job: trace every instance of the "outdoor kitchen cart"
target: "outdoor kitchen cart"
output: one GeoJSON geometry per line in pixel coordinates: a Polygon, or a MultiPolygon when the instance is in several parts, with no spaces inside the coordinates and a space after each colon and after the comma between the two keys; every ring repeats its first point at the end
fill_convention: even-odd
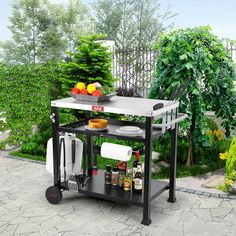
{"type": "MultiPolygon", "coordinates": [[[[177,148],[177,143],[178,123],[186,117],[184,114],[178,114],[179,101],[173,101],[150,99],[115,96],[108,101],[99,103],[93,102],[78,101],[72,97],[56,100],[51,102],[52,113],[51,117],[53,129],[53,158],[54,186],[50,187],[59,189],[61,195],[61,190],[68,190],[67,183],[61,180],[60,173],[59,134],[62,132],[83,134],[87,137],[84,154],[84,174],[89,177],[87,183],[78,188],[78,192],[86,195],[136,206],[143,207],[143,215],[142,224],[147,225],[151,224],[150,211],[151,201],[166,190],[169,190],[169,196],[168,201],[173,203],[176,201],[175,194],[176,170],[177,148]],[[93,175],[93,166],[96,165],[96,159],[93,152],[93,136],[107,137],[115,139],[127,140],[144,143],[145,147],[144,174],[143,184],[144,188],[141,194],[133,191],[128,192],[113,186],[108,186],[104,184],[104,171],[98,170],[97,175],[93,175]],[[166,131],[171,132],[170,169],[170,175],[169,182],[159,181],[151,179],[152,154],[152,140],[161,137],[166,131]],[[93,118],[93,111],[128,115],[141,116],[146,118],[144,123],[113,119],[108,119],[108,130],[104,132],[93,131],[89,131],[85,129],[89,119],[93,118]],[[59,115],[58,108],[66,108],[87,111],[88,117],[71,124],[59,126],[59,115]],[[143,131],[143,135],[132,137],[118,134],[116,131],[120,126],[127,126],[139,126],[143,131]],[[154,121],[162,119],[160,123],[154,121]]],[[[49,191],[47,195],[52,198],[58,198],[54,191],[49,191]]]]}

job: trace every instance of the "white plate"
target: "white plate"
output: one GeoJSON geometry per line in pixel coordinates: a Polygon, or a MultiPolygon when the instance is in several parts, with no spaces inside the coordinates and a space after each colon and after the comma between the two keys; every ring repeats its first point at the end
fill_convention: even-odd
{"type": "Polygon", "coordinates": [[[139,132],[133,133],[124,132],[119,129],[118,129],[115,131],[119,134],[126,136],[142,136],[143,135],[143,131],[141,129],[139,132]]]}
{"type": "Polygon", "coordinates": [[[103,131],[108,130],[108,126],[104,128],[92,128],[87,125],[85,127],[86,130],[93,131],[103,131]]]}
{"type": "Polygon", "coordinates": [[[139,127],[135,126],[123,126],[118,129],[122,132],[131,133],[135,133],[135,134],[139,132],[140,132],[141,129],[139,127]]]}

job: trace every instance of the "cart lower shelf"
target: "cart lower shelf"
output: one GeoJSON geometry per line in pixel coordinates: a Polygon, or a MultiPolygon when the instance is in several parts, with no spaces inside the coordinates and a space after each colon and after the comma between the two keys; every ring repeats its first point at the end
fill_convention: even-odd
{"type": "MultiPolygon", "coordinates": [[[[124,191],[124,189],[117,186],[107,185],[104,184],[104,171],[98,170],[98,172],[96,176],[92,176],[88,182],[87,181],[87,185],[82,188],[80,188],[79,192],[83,194],[103,199],[124,203],[131,205],[141,206],[141,208],[144,204],[143,195],[143,193],[136,193],[132,191],[124,191]]],[[[152,200],[166,190],[169,189],[169,184],[168,182],[153,180],[151,182],[151,196],[150,194],[151,200],[152,200]]]]}

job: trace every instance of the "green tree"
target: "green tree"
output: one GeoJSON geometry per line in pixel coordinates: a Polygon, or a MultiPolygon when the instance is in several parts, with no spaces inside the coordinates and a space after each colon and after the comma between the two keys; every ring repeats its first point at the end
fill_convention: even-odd
{"type": "Polygon", "coordinates": [[[92,17],[90,13],[90,9],[87,5],[83,4],[81,0],[69,0],[68,4],[67,5],[59,4],[50,4],[51,10],[51,11],[56,13],[54,18],[57,22],[59,25],[59,30],[63,33],[63,37],[65,42],[66,50],[70,52],[74,52],[76,48],[76,44],[78,40],[78,36],[91,34],[94,30],[94,25],[92,17]]]}
{"type": "Polygon", "coordinates": [[[187,163],[189,165],[193,163],[194,145],[208,145],[208,141],[204,125],[204,112],[207,110],[212,110],[216,112],[216,116],[223,119],[222,125],[225,127],[227,136],[229,136],[231,127],[235,125],[235,121],[234,116],[236,112],[236,96],[233,83],[236,78],[235,73],[235,68],[231,57],[228,53],[223,44],[219,41],[217,37],[212,34],[209,27],[197,27],[192,29],[178,30],[163,36],[158,43],[156,47],[159,53],[156,69],[156,78],[153,82],[151,87],[150,98],[160,98],[160,93],[165,95],[161,98],[169,99],[176,86],[188,83],[186,93],[180,97],[180,111],[188,114],[188,118],[183,126],[189,130],[189,142],[190,146],[187,163]]]}
{"type": "Polygon", "coordinates": [[[57,60],[65,49],[64,47],[64,43],[62,39],[62,33],[57,30],[57,22],[52,18],[53,14],[49,8],[49,4],[47,0],[16,0],[13,5],[12,15],[10,18],[10,24],[9,28],[12,34],[12,40],[2,43],[3,53],[3,61],[14,64],[19,63],[23,64],[28,63],[42,62],[49,60],[53,61],[57,60]]]}
{"type": "Polygon", "coordinates": [[[96,16],[95,21],[95,25],[98,33],[107,34],[107,36],[116,40],[117,45],[121,47],[121,48],[134,46],[140,46],[140,47],[152,45],[152,43],[156,41],[159,36],[158,35],[173,25],[167,23],[174,15],[170,12],[169,8],[162,14],[160,10],[160,5],[158,1],[154,0],[135,0],[137,1],[129,0],[99,0],[94,4],[95,6],[96,16]]]}
{"type": "Polygon", "coordinates": [[[76,46],[77,36],[80,35],[89,34],[93,28],[92,19],[89,13],[89,9],[79,0],[69,0],[68,5],[58,4],[52,4],[47,0],[16,0],[13,6],[12,15],[10,18],[10,24],[9,28],[12,34],[12,39],[1,43],[0,45],[3,50],[1,54],[2,60],[4,62],[14,64],[40,63],[49,61],[54,62],[64,58],[66,51],[74,51],[76,46]]]}

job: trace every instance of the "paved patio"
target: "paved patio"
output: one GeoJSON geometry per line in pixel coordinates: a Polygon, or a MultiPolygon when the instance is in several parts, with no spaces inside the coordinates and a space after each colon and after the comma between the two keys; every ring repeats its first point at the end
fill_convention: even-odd
{"type": "Polygon", "coordinates": [[[0,157],[0,171],[1,175],[0,182],[1,189],[0,194],[0,235],[28,235],[32,236],[39,235],[61,235],[65,236],[70,235],[105,235],[109,236],[116,235],[152,235],[159,236],[163,235],[167,236],[190,235],[231,236],[235,235],[236,229],[236,200],[231,200],[200,196],[193,194],[177,192],[177,202],[173,204],[167,202],[167,192],[163,194],[152,202],[151,218],[153,223],[148,227],[140,224],[142,216],[142,209],[138,207],[131,207],[106,201],[85,197],[82,195],[66,192],[63,193],[64,198],[60,205],[50,205],[44,197],[45,189],[52,184],[52,179],[47,173],[44,165],[30,162],[0,157]]]}

